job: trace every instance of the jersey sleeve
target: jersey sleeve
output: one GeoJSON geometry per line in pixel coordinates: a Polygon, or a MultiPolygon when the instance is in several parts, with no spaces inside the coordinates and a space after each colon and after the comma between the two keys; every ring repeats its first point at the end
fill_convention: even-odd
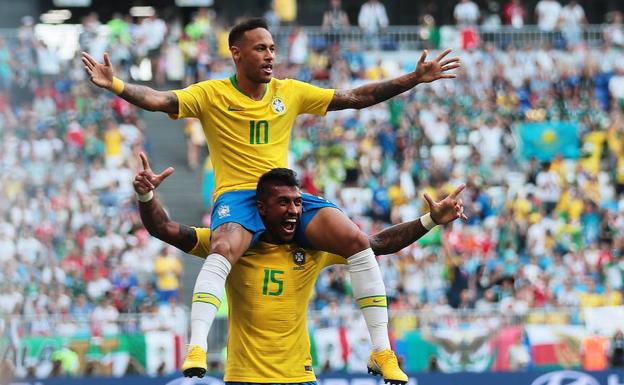
{"type": "Polygon", "coordinates": [[[326,253],[323,253],[321,264],[321,268],[324,268],[333,265],[345,265],[347,264],[347,260],[341,256],[334,254],[328,253],[324,252],[326,253]]]}
{"type": "Polygon", "coordinates": [[[189,118],[200,118],[202,109],[210,103],[210,87],[207,82],[203,82],[199,83],[193,84],[183,89],[173,91],[176,95],[178,99],[178,114],[168,114],[172,119],[189,118]]]}
{"type": "Polygon", "coordinates": [[[326,115],[328,107],[334,95],[335,90],[317,87],[307,83],[296,80],[291,80],[293,88],[297,94],[298,98],[298,107],[299,114],[326,115]]]}
{"type": "Polygon", "coordinates": [[[197,243],[194,248],[187,253],[199,257],[205,258],[208,256],[210,248],[210,242],[211,230],[208,228],[198,228],[192,227],[196,232],[197,239],[197,243]]]}

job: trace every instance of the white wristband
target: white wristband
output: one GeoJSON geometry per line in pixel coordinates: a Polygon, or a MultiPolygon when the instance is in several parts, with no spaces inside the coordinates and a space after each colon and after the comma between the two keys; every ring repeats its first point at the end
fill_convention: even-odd
{"type": "Polygon", "coordinates": [[[154,195],[152,190],[147,193],[143,194],[137,194],[137,198],[139,201],[144,203],[152,200],[154,195]]]}
{"type": "Polygon", "coordinates": [[[438,225],[432,220],[430,212],[420,217],[420,221],[424,228],[428,231],[438,225]]]}

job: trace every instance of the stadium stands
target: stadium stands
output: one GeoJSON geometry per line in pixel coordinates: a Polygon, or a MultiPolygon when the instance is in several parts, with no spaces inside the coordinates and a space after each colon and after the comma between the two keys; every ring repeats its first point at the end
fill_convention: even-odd
{"type": "MultiPolygon", "coordinates": [[[[537,35],[528,27],[509,38],[503,33],[493,40],[484,32],[480,48],[456,51],[464,65],[457,80],[419,86],[413,92],[366,110],[331,113],[325,118],[301,117],[293,134],[291,164],[300,174],[305,190],[337,202],[366,231],[372,234],[389,224],[414,219],[425,210],[422,192],[435,196],[464,181],[469,185],[463,195],[469,221],[431,232],[411,248],[379,259],[390,299],[393,331],[409,371],[424,370],[432,363],[416,359],[430,345],[444,346],[444,331],[451,329],[471,343],[473,366],[460,366],[449,357],[441,359],[442,370],[518,369],[529,365],[517,348],[517,362],[486,362],[483,343],[539,347],[538,336],[557,333],[543,325],[566,325],[584,338],[596,321],[594,308],[622,305],[624,282],[624,59],[616,40],[601,38],[617,34],[617,29],[594,26],[589,44],[566,45],[559,35],[537,35]],[[502,329],[497,341],[475,342],[493,326],[502,329]]],[[[167,303],[171,285],[159,292],[159,262],[176,257],[143,230],[135,208],[131,179],[137,166],[135,154],[146,146],[141,119],[132,105],[90,86],[77,59],[66,60],[37,39],[32,26],[24,25],[14,38],[0,39],[0,280],[1,350],[16,344],[19,339],[61,335],[74,341],[94,337],[123,336],[126,345],[139,333],[149,346],[148,331],[170,331],[178,347],[185,337],[185,314],[179,310],[175,296],[167,303]]],[[[163,84],[229,76],[231,69],[223,39],[227,29],[219,26],[208,14],[201,14],[187,26],[147,19],[135,24],[118,18],[102,26],[94,14],[84,21],[78,44],[98,58],[107,50],[121,75],[163,84]]],[[[275,73],[341,89],[413,70],[416,56],[389,51],[408,46],[421,47],[431,43],[405,33],[397,45],[388,40],[386,55],[358,50],[362,34],[348,32],[341,45],[327,45],[322,30],[298,29],[275,36],[283,47],[306,46],[294,54],[285,48],[275,73]]],[[[358,349],[366,353],[366,342],[361,342],[344,268],[332,268],[321,274],[310,309],[313,334],[321,369],[358,368],[358,349]],[[329,359],[320,347],[329,347],[347,325],[351,333],[335,351],[342,359],[329,359]]],[[[125,351],[126,365],[90,369],[99,375],[131,372],[135,357],[125,351]]],[[[166,368],[148,360],[142,364],[154,374],[175,370],[175,360],[166,368]]],[[[535,365],[559,364],[549,357],[532,358],[535,365]]],[[[120,349],[98,345],[101,354],[120,349]]]]}

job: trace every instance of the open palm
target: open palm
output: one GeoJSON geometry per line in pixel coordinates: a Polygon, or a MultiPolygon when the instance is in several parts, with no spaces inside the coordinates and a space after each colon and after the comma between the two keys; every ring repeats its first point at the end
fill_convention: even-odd
{"type": "Polygon", "coordinates": [[[110,88],[113,80],[113,68],[107,53],[104,54],[104,62],[103,64],[96,61],[92,56],[85,52],[82,52],[82,61],[85,67],[85,69],[91,80],[96,86],[103,88],[110,88]]]}
{"type": "Polygon", "coordinates": [[[458,75],[454,73],[448,73],[448,71],[458,68],[461,66],[459,57],[455,57],[448,59],[444,59],[451,51],[451,49],[447,49],[440,53],[433,61],[425,61],[428,53],[428,50],[423,51],[416,68],[415,73],[418,79],[419,83],[428,83],[440,79],[447,79],[454,78],[458,75]]]}

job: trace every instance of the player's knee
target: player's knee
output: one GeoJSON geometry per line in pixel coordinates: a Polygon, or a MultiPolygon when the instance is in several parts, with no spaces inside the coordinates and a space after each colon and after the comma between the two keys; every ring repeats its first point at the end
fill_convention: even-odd
{"type": "Polygon", "coordinates": [[[234,254],[233,249],[229,241],[225,239],[220,239],[218,238],[212,241],[211,246],[210,254],[215,254],[213,253],[219,254],[226,258],[232,265],[237,261],[239,256],[234,254]]]}

